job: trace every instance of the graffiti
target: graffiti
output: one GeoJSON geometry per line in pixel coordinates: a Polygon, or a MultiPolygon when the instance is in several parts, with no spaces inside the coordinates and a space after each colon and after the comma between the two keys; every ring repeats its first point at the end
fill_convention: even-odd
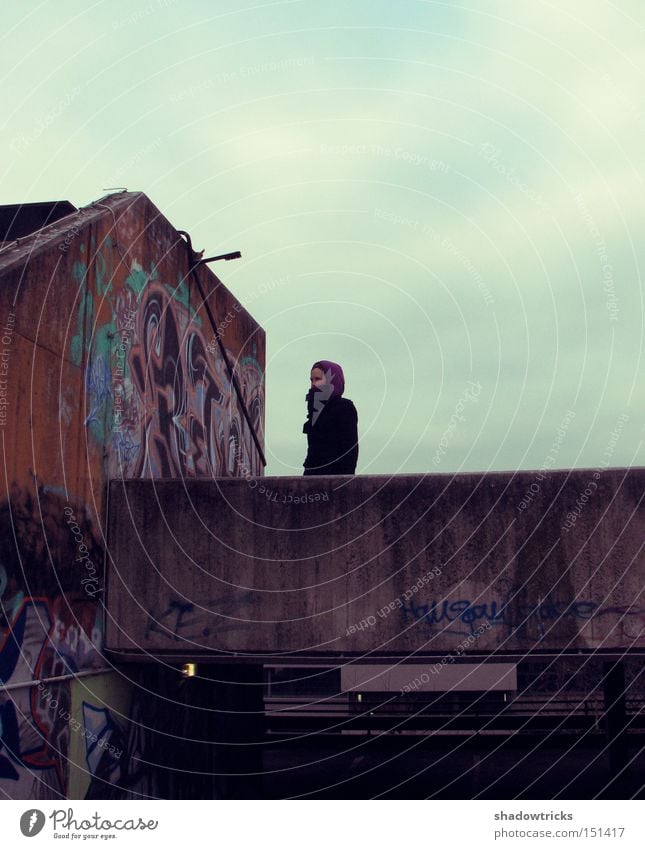
{"type": "Polygon", "coordinates": [[[645,609],[629,605],[602,606],[594,601],[583,599],[559,600],[541,599],[537,601],[517,600],[517,590],[513,588],[499,598],[478,603],[465,599],[434,601],[424,604],[410,604],[403,606],[401,613],[404,625],[420,623],[432,633],[463,634],[474,634],[479,622],[504,630],[504,634],[519,639],[538,641],[544,638],[548,629],[555,623],[576,621],[580,628],[605,616],[612,616],[627,638],[639,639],[645,630],[645,609]]]}
{"type": "MultiPolygon", "coordinates": [[[[110,319],[94,336],[86,370],[87,416],[85,424],[96,426],[92,432],[98,440],[104,437],[103,426],[109,426],[111,439],[110,473],[124,477],[210,477],[237,475],[239,465],[246,462],[255,474],[262,472],[255,451],[250,454],[242,436],[245,431],[237,397],[221,358],[210,354],[199,321],[190,304],[188,286],[184,281],[174,289],[155,280],[156,272],[149,275],[137,270],[135,281],[116,297],[110,319]]],[[[262,369],[254,357],[244,356],[236,363],[236,373],[250,417],[257,432],[261,432],[264,402],[262,369]]],[[[236,362],[233,354],[228,351],[231,362],[236,362]]]]}
{"type": "Polygon", "coordinates": [[[619,605],[613,606],[603,607],[596,612],[594,618],[599,618],[605,616],[610,616],[616,620],[613,627],[619,631],[621,639],[629,643],[641,639],[645,636],[645,608],[639,608],[634,605],[619,605]]]}
{"type": "Polygon", "coordinates": [[[72,266],[72,278],[78,289],[77,313],[76,322],[76,330],[70,342],[70,353],[72,360],[77,366],[81,366],[85,347],[85,340],[89,337],[88,329],[92,328],[94,323],[94,302],[92,293],[86,285],[87,275],[87,266],[85,262],[75,261],[72,266]]]}
{"type": "MultiPolygon", "coordinates": [[[[0,697],[2,724],[0,740],[2,750],[10,759],[0,757],[2,775],[13,783],[12,795],[27,793],[21,798],[31,798],[36,777],[55,794],[62,792],[64,785],[63,764],[60,759],[67,757],[67,739],[64,731],[54,718],[40,716],[38,700],[34,697],[33,688],[27,686],[0,697]]],[[[0,677],[3,684],[28,683],[38,674],[40,656],[51,627],[51,621],[46,601],[30,600],[23,602],[19,613],[0,645],[0,677]]],[[[66,688],[58,687],[59,703],[65,704],[66,688]]]]}
{"type": "MultiPolygon", "coordinates": [[[[222,373],[222,361],[216,361],[208,354],[203,334],[190,320],[190,316],[183,305],[171,299],[163,287],[148,287],[139,311],[136,335],[139,344],[131,346],[130,363],[133,382],[144,404],[139,441],[144,447],[133,475],[138,477],[223,476],[236,473],[229,460],[229,450],[241,447],[241,418],[230,382],[222,373]]],[[[257,388],[261,382],[261,370],[248,360],[241,362],[240,386],[250,403],[250,412],[257,427],[261,419],[257,388]]],[[[250,464],[258,473],[257,459],[250,464]]]]}
{"type": "MultiPolygon", "coordinates": [[[[101,625],[97,603],[88,598],[81,583],[87,571],[75,561],[79,552],[66,524],[61,495],[41,489],[37,499],[19,488],[12,486],[10,503],[0,506],[0,550],[3,556],[0,571],[0,682],[13,688],[0,694],[0,778],[10,783],[10,794],[13,798],[56,797],[65,794],[68,774],[70,728],[67,719],[71,706],[70,681],[51,682],[45,693],[33,683],[100,666],[101,625]]],[[[78,510],[75,526],[84,539],[84,550],[96,557],[98,549],[93,539],[92,527],[83,510],[78,510]]]]}
{"type": "MultiPolygon", "coordinates": [[[[190,333],[184,344],[181,318],[187,319],[180,306],[173,305],[164,288],[160,287],[146,291],[137,317],[136,344],[131,347],[130,364],[134,385],[143,403],[140,442],[144,447],[133,475],[139,477],[174,477],[183,474],[214,474],[212,453],[205,449],[205,434],[213,408],[225,404],[224,395],[210,368],[206,353],[198,333],[190,333]],[[194,410],[196,400],[201,409],[194,410]]],[[[216,458],[214,468],[221,467],[221,458],[216,458]]]]}
{"type": "MultiPolygon", "coordinates": [[[[55,244],[49,256],[62,271],[56,281],[56,309],[72,311],[65,337],[52,324],[52,346],[35,369],[46,383],[52,351],[64,367],[58,409],[61,424],[60,455],[47,462],[57,445],[51,434],[50,407],[33,416],[30,428],[0,412],[0,424],[12,429],[7,442],[5,499],[0,508],[0,792],[18,799],[64,797],[70,789],[89,798],[107,798],[112,790],[145,786],[149,770],[141,758],[143,731],[130,721],[126,728],[105,706],[86,699],[81,707],[76,673],[103,669],[100,570],[104,555],[97,517],[103,515],[106,478],[237,476],[240,462],[262,473],[222,359],[207,352],[200,310],[186,280],[186,250],[160,251],[160,244],[175,244],[176,233],[157,220],[152,237],[129,205],[120,233],[113,215],[65,233],[63,249],[55,244]],[[164,281],[154,261],[147,259],[145,268],[131,254],[138,245],[146,255],[163,256],[164,281]],[[36,457],[46,481],[35,479],[36,457]],[[70,497],[68,483],[78,496],[70,497]]],[[[230,330],[229,355],[255,427],[261,433],[264,410],[263,372],[257,357],[263,357],[263,337],[248,316],[240,316],[239,330],[230,330]],[[241,336],[250,331],[248,347],[241,336]]],[[[170,610],[164,618],[183,635],[208,628],[197,610],[170,610]]],[[[41,305],[42,291],[25,286],[20,292],[26,312],[41,305]]],[[[125,716],[137,709],[126,688],[115,687],[125,716]]],[[[228,296],[222,288],[213,299],[224,313],[228,296]]],[[[12,340],[6,325],[4,360],[12,340]]],[[[37,344],[33,356],[44,356],[45,345],[37,344]]],[[[49,398],[42,390],[31,398],[49,398]]]]}
{"type": "MultiPolygon", "coordinates": [[[[98,706],[84,701],[82,705],[83,725],[85,729],[85,760],[90,781],[83,798],[90,799],[109,799],[138,798],[142,795],[156,795],[158,791],[154,784],[154,778],[145,754],[146,736],[143,729],[149,727],[142,714],[141,698],[135,697],[129,705],[124,704],[124,712],[129,718],[124,722],[121,715],[117,718],[113,711],[103,706],[98,706]]],[[[158,718],[154,724],[159,724],[158,718]]]]}
{"type": "Polygon", "coordinates": [[[134,463],[140,451],[140,443],[135,442],[130,432],[124,433],[120,431],[114,433],[113,438],[113,444],[116,456],[119,463],[119,476],[124,477],[123,472],[124,468],[131,467],[134,463]]]}
{"type": "Polygon", "coordinates": [[[63,491],[59,492],[57,487],[39,487],[38,494],[33,496],[28,490],[11,485],[9,501],[0,505],[0,602],[0,631],[8,626],[25,596],[55,598],[63,593],[82,593],[87,598],[83,582],[88,576],[87,559],[96,564],[103,561],[102,547],[96,541],[93,522],[89,518],[86,509],[82,507],[72,511],[74,519],[70,524],[70,507],[63,491]]]}
{"type": "Polygon", "coordinates": [[[198,606],[184,600],[171,599],[166,609],[158,613],[149,610],[147,624],[144,638],[149,640],[152,633],[161,633],[171,641],[196,640],[226,631],[247,630],[254,627],[254,622],[231,621],[236,613],[239,617],[239,606],[251,604],[254,595],[250,591],[236,595],[232,593],[215,599],[211,599],[198,606]]]}
{"type": "Polygon", "coordinates": [[[506,635],[529,640],[543,639],[546,632],[546,624],[568,620],[584,621],[595,620],[603,616],[632,617],[640,624],[645,610],[623,605],[603,607],[591,600],[543,600],[527,603],[511,603],[516,591],[511,589],[505,597],[478,603],[466,599],[434,601],[429,603],[404,605],[401,612],[404,625],[421,622],[432,632],[459,634],[474,634],[478,622],[482,621],[493,627],[503,628],[506,635]]]}
{"type": "Polygon", "coordinates": [[[430,603],[404,605],[401,612],[405,624],[421,621],[432,630],[437,626],[441,626],[440,630],[455,634],[472,633],[477,623],[481,618],[493,625],[503,624],[504,618],[504,602],[495,601],[479,604],[473,604],[470,600],[462,599],[451,601],[445,599],[440,602],[435,600],[430,603]]]}
{"type": "Polygon", "coordinates": [[[94,776],[98,775],[110,783],[117,783],[120,777],[119,772],[120,768],[119,761],[123,753],[122,732],[112,717],[108,709],[95,707],[83,701],[82,708],[86,742],[86,760],[89,771],[94,776]],[[112,744],[119,738],[120,746],[112,744]]]}
{"type": "Polygon", "coordinates": [[[83,424],[87,425],[93,422],[99,422],[97,414],[105,404],[106,400],[112,395],[111,384],[111,375],[110,368],[104,356],[97,356],[94,361],[89,364],[86,373],[86,389],[88,401],[89,412],[83,424]]]}
{"type": "MultiPolygon", "coordinates": [[[[221,355],[209,351],[200,315],[195,311],[187,281],[180,277],[175,287],[163,282],[154,263],[148,272],[134,259],[128,275],[119,286],[114,278],[113,243],[109,237],[104,239],[95,255],[94,274],[90,274],[86,262],[78,261],[72,264],[72,277],[79,289],[77,329],[70,343],[71,360],[79,367],[85,361],[85,424],[94,441],[104,449],[109,446],[109,474],[128,478],[199,477],[238,476],[240,464],[249,467],[254,475],[262,474],[260,460],[251,446],[239,401],[221,355]]],[[[261,436],[264,406],[263,370],[256,358],[257,343],[254,339],[249,351],[236,358],[235,351],[227,350],[255,431],[261,436]]]]}
{"type": "Polygon", "coordinates": [[[29,685],[36,680],[45,680],[101,665],[99,650],[101,635],[96,603],[86,601],[70,602],[60,597],[55,600],[24,598],[14,619],[4,633],[0,648],[0,679],[3,684],[22,684],[28,685],[0,696],[0,706],[4,711],[0,740],[6,750],[12,753],[16,782],[29,786],[33,781],[33,770],[50,772],[44,781],[52,790],[63,792],[66,782],[69,741],[68,717],[71,703],[69,680],[56,682],[47,690],[29,685]],[[16,722],[10,721],[12,708],[16,722]],[[16,769],[16,765],[22,767],[23,775],[16,769]]]}

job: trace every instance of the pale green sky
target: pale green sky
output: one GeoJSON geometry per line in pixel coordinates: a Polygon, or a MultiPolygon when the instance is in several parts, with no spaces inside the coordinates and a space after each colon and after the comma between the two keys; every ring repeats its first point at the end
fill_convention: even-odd
{"type": "Polygon", "coordinates": [[[267,474],[301,474],[305,445],[301,432],[309,367],[318,358],[337,360],[346,368],[347,394],[358,405],[361,442],[360,473],[537,468],[545,463],[568,411],[572,412],[552,459],[555,467],[598,465],[611,444],[610,465],[645,465],[642,246],[645,115],[645,6],[640,2],[476,2],[465,5],[431,2],[239,2],[46,0],[5,5],[1,40],[3,108],[2,203],[66,198],[82,206],[116,185],[144,191],[176,227],[192,232],[194,244],[210,253],[240,249],[244,259],[214,269],[267,331],[267,474]],[[618,441],[610,436],[619,420],[624,423],[618,441]]]}

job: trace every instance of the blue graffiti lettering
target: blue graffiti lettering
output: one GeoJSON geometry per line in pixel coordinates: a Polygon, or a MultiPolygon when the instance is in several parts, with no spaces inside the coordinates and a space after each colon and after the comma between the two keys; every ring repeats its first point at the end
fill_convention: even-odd
{"type": "Polygon", "coordinates": [[[104,356],[100,355],[87,367],[86,378],[86,389],[89,400],[88,404],[90,411],[85,421],[85,425],[97,420],[96,414],[100,410],[107,399],[112,394],[111,385],[111,373],[109,364],[104,356]]]}
{"type": "Polygon", "coordinates": [[[536,626],[540,635],[544,636],[544,623],[559,621],[565,618],[588,620],[604,613],[595,602],[588,600],[540,600],[530,603],[517,605],[513,611],[511,602],[515,594],[511,589],[504,600],[496,599],[478,603],[466,599],[433,601],[429,603],[403,605],[401,612],[403,623],[408,624],[421,622],[432,631],[443,630],[457,634],[472,634],[481,620],[492,626],[504,626],[519,639],[533,639],[528,632],[531,625],[536,626]]]}
{"type": "Polygon", "coordinates": [[[476,624],[481,618],[493,625],[500,625],[504,620],[505,604],[496,601],[480,604],[474,604],[466,598],[451,602],[445,599],[441,602],[434,601],[430,604],[417,605],[411,604],[402,606],[402,615],[405,622],[423,621],[431,628],[442,623],[462,622],[468,629],[459,633],[471,633],[475,631],[476,624]]]}

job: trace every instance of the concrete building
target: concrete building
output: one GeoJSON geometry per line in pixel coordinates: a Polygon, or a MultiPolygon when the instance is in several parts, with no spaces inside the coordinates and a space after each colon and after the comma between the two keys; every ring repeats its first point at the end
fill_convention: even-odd
{"type": "MultiPolygon", "coordinates": [[[[643,548],[645,471],[601,468],[570,471],[442,475],[270,478],[214,481],[133,481],[111,484],[106,646],[124,664],[197,662],[202,687],[210,688],[211,730],[220,723],[215,693],[228,683],[239,721],[238,739],[263,741],[253,764],[250,748],[236,752],[237,769],[267,774],[262,794],[364,796],[411,792],[418,795],[567,795],[571,798],[639,792],[643,759],[645,613],[643,548]]],[[[215,758],[222,738],[210,730],[201,740],[215,758]]],[[[226,792],[249,794],[249,785],[241,782],[226,792]]],[[[220,759],[211,772],[232,771],[220,759]]]]}
{"type": "Polygon", "coordinates": [[[77,210],[67,201],[3,209],[0,260],[0,428],[3,456],[3,483],[0,504],[0,682],[0,788],[9,798],[81,798],[138,788],[145,793],[146,770],[137,760],[136,689],[104,653],[107,483],[109,479],[212,478],[239,475],[241,467],[262,474],[263,410],[264,332],[209,269],[192,254],[185,240],[143,194],[119,193],[77,210]],[[217,321],[231,315],[225,331],[217,332],[217,321]]]}
{"type": "Polygon", "coordinates": [[[271,478],[263,477],[264,332],[144,195],[122,192],[78,210],[63,206],[6,210],[0,257],[0,413],[5,479],[0,511],[3,551],[0,568],[0,789],[11,798],[400,796],[568,798],[642,793],[645,624],[644,469],[607,469],[492,474],[271,478]]]}

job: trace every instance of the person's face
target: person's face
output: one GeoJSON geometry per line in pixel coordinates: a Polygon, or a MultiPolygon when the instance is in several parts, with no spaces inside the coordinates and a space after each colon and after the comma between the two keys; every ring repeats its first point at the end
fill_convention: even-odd
{"type": "Polygon", "coordinates": [[[320,368],[312,368],[310,375],[310,384],[312,388],[320,388],[326,385],[326,381],[324,373],[320,368]]]}

